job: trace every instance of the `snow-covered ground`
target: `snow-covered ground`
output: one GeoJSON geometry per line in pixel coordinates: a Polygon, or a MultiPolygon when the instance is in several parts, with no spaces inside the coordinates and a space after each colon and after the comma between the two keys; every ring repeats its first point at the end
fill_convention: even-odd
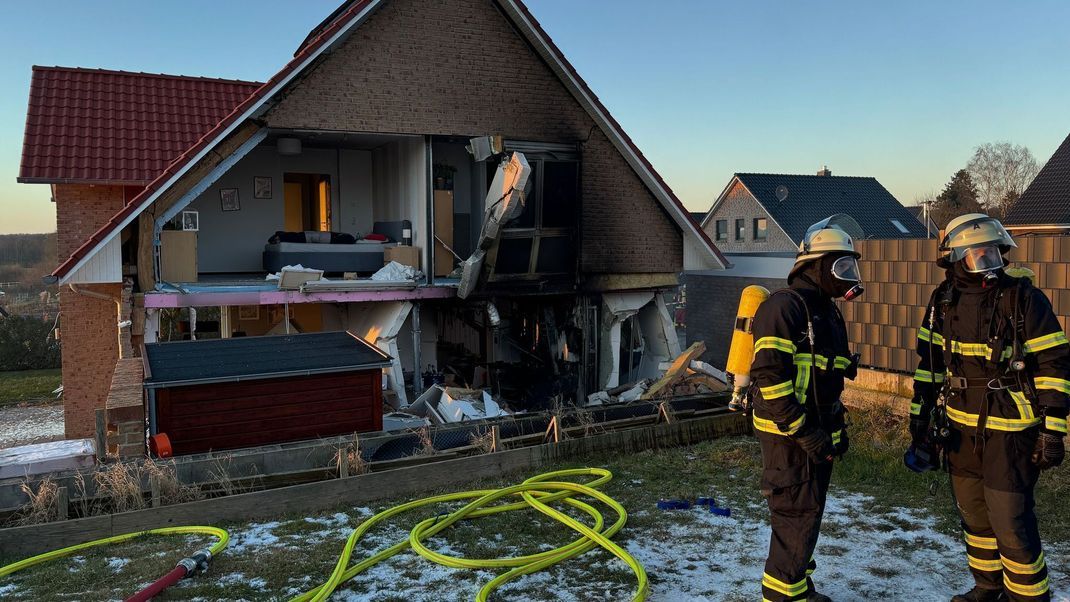
{"type": "Polygon", "coordinates": [[[64,434],[63,405],[29,405],[27,406],[16,406],[0,408],[0,449],[33,443],[37,443],[62,439],[64,434]]]}
{"type": "MultiPolygon", "coordinates": [[[[830,498],[817,554],[818,569],[814,576],[820,590],[838,601],[861,600],[943,601],[971,586],[962,540],[935,530],[935,521],[921,509],[887,509],[868,496],[834,491],[830,498]]],[[[633,513],[640,527],[626,527],[616,538],[644,566],[651,579],[650,602],[691,602],[751,600],[757,596],[770,532],[761,507],[737,508],[733,517],[725,518],[700,510],[665,512],[646,508],[633,513]]],[[[380,564],[341,586],[331,600],[369,602],[392,596],[412,602],[470,599],[495,573],[488,571],[455,571],[407,553],[380,564]]],[[[568,562],[562,571],[540,572],[517,580],[502,590],[502,598],[574,601],[628,599],[634,582],[623,562],[598,550],[568,562]]],[[[359,508],[353,516],[342,513],[293,521],[256,523],[232,532],[232,543],[224,553],[228,558],[253,557],[275,550],[289,550],[299,555],[302,548],[325,540],[337,542],[339,549],[352,528],[372,512],[359,508]]],[[[276,599],[298,595],[321,582],[325,574],[290,579],[287,591],[270,591],[255,574],[218,573],[197,578],[230,583],[243,582],[262,595],[255,599],[276,599]]],[[[1070,577],[1064,569],[1070,550],[1065,542],[1047,543],[1047,555],[1057,600],[1069,601],[1070,577]]],[[[372,531],[357,547],[355,558],[362,558],[407,536],[402,525],[396,524],[372,531]]],[[[500,555],[502,535],[488,536],[489,555],[500,555]]],[[[448,537],[436,541],[439,552],[451,553],[448,537]]]]}

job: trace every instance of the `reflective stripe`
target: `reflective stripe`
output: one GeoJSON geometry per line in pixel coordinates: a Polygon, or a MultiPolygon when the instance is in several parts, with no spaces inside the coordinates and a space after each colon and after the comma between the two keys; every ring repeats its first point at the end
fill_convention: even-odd
{"type": "Polygon", "coordinates": [[[1029,585],[1017,584],[1010,580],[1008,574],[1004,572],[1004,585],[1006,589],[1021,596],[1034,597],[1043,595],[1049,591],[1049,579],[1046,577],[1038,583],[1029,585]]]}
{"type": "Polygon", "coordinates": [[[1038,390],[1042,389],[1055,390],[1070,395],[1070,381],[1061,378],[1038,376],[1034,378],[1034,382],[1038,390]]]}
{"type": "Polygon", "coordinates": [[[921,327],[918,332],[918,338],[923,341],[942,347],[944,346],[944,337],[939,333],[934,333],[927,328],[921,327]]]}
{"type": "Polygon", "coordinates": [[[840,356],[836,356],[834,363],[834,367],[842,370],[846,370],[850,367],[851,363],[851,359],[846,357],[840,356]]]}
{"type": "Polygon", "coordinates": [[[790,597],[794,597],[804,594],[808,588],[807,580],[805,578],[799,582],[793,584],[789,584],[772,577],[767,573],[763,573],[762,585],[790,597]]]}
{"type": "Polygon", "coordinates": [[[802,366],[797,367],[797,371],[795,383],[795,390],[796,398],[802,406],[806,403],[812,371],[812,367],[807,364],[802,366]]]}
{"type": "Polygon", "coordinates": [[[1018,563],[1001,555],[1002,563],[1004,567],[1013,572],[1020,575],[1032,575],[1037,573],[1045,567],[1045,561],[1044,554],[1042,551],[1033,563],[1027,564],[1018,563]]]}
{"type": "Polygon", "coordinates": [[[1010,395],[1015,402],[1021,418],[1028,420],[1035,418],[1035,415],[1031,404],[1027,399],[1023,392],[1009,390],[1010,395]]]}
{"type": "Polygon", "coordinates": [[[793,386],[790,380],[768,387],[760,387],[761,394],[764,399],[769,400],[787,396],[793,392],[793,386]]]}
{"type": "Polygon", "coordinates": [[[819,369],[823,370],[827,370],[828,366],[828,358],[819,354],[814,354],[812,357],[810,353],[799,353],[794,356],[794,362],[796,366],[803,366],[810,367],[815,361],[819,369]]]}
{"type": "Polygon", "coordinates": [[[971,546],[981,549],[994,550],[998,549],[996,537],[984,537],[971,534],[967,532],[964,534],[966,543],[971,546]]]}
{"type": "Polygon", "coordinates": [[[945,375],[941,373],[936,373],[918,368],[915,372],[914,376],[914,380],[918,382],[929,383],[942,383],[945,379],[945,375]]]}
{"type": "Polygon", "coordinates": [[[770,349],[784,352],[790,354],[794,354],[798,348],[791,340],[779,337],[769,336],[760,338],[756,341],[754,350],[756,354],[759,350],[770,349]]]}
{"type": "MultiPolygon", "coordinates": [[[[972,357],[982,357],[987,358],[992,355],[993,349],[985,343],[964,343],[952,340],[951,343],[951,351],[960,355],[972,357]]],[[[1012,349],[1009,347],[1004,349],[1001,359],[1009,359],[1013,353],[1012,349]]]]}
{"type": "Polygon", "coordinates": [[[1052,348],[1057,346],[1070,344],[1064,331],[1060,331],[1028,340],[1025,342],[1024,349],[1026,352],[1033,353],[1052,348]]]}
{"type": "Polygon", "coordinates": [[[831,434],[831,438],[833,445],[837,445],[841,442],[842,438],[842,433],[843,433],[842,429],[836,431],[831,434]]]}
{"type": "Polygon", "coordinates": [[[1045,428],[1049,430],[1059,432],[1065,434],[1068,432],[1067,428],[1068,426],[1067,419],[1052,417],[1046,417],[1045,422],[1045,428]]]}
{"type": "Polygon", "coordinates": [[[974,556],[967,554],[970,567],[982,571],[991,572],[1002,571],[1003,565],[999,559],[991,560],[986,560],[975,558],[974,556]]]}
{"type": "Polygon", "coordinates": [[[910,410],[911,415],[916,416],[920,415],[922,404],[919,402],[912,402],[910,410]]]}
{"type": "MultiPolygon", "coordinates": [[[[1014,432],[1018,432],[1037,425],[1041,422],[1039,418],[1027,419],[1011,419],[988,416],[985,421],[985,425],[986,429],[1014,432]]],[[[980,415],[967,413],[948,406],[946,409],[948,417],[955,422],[970,427],[977,427],[980,415]]]]}
{"type": "Polygon", "coordinates": [[[805,413],[789,425],[787,431],[782,431],[774,421],[760,418],[756,415],[753,416],[753,424],[756,429],[768,433],[780,435],[791,435],[798,431],[805,422],[805,413]]]}

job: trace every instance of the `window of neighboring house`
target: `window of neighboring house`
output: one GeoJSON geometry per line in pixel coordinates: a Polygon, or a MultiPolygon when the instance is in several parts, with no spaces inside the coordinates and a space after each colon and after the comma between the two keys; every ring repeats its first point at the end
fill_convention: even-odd
{"type": "Polygon", "coordinates": [[[767,218],[755,218],[753,222],[753,239],[756,241],[763,241],[767,239],[767,218]]]}
{"type": "Polygon", "coordinates": [[[909,234],[910,232],[908,228],[902,223],[899,220],[893,219],[888,220],[903,234],[909,234]]]}
{"type": "Polygon", "coordinates": [[[727,220],[716,220],[716,241],[728,241],[727,220]]]}
{"type": "Polygon", "coordinates": [[[745,219],[735,219],[735,241],[741,241],[745,240],[745,219]]]}
{"type": "MultiPolygon", "coordinates": [[[[568,274],[574,272],[576,266],[575,239],[579,218],[580,192],[580,166],[578,160],[561,160],[561,155],[552,156],[528,152],[527,159],[532,170],[522,213],[503,227],[498,245],[494,268],[494,276],[530,277],[536,274],[568,274]]],[[[492,171],[488,176],[488,183],[493,177],[492,171]]]]}

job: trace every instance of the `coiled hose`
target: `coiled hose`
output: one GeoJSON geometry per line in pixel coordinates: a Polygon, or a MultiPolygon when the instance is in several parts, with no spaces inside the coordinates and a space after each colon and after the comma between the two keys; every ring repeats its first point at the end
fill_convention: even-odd
{"type": "MultiPolygon", "coordinates": [[[[598,468],[581,468],[548,472],[528,479],[517,485],[499,489],[476,490],[432,496],[399,505],[379,513],[361,524],[350,534],[331,574],[325,583],[295,598],[291,602],[325,601],[340,585],[379,563],[410,547],[422,556],[441,565],[462,569],[510,569],[483,585],[476,597],[476,602],[485,602],[493,591],[508,582],[577,556],[598,547],[602,547],[624,561],[636,575],[637,586],[632,598],[633,602],[646,600],[648,581],[644,568],[625,550],[610,540],[626,524],[627,512],[621,504],[597,489],[613,478],[610,471],[598,468]],[[423,542],[460,521],[525,509],[534,509],[576,531],[580,536],[569,544],[536,554],[508,558],[480,559],[452,557],[429,550],[423,542]],[[429,505],[469,499],[473,500],[456,511],[424,520],[414,526],[406,539],[352,566],[350,562],[356,545],[365,534],[377,525],[399,514],[429,505]],[[592,517],[593,525],[589,527],[550,505],[561,501],[592,517]],[[605,518],[599,510],[575,496],[588,497],[610,507],[618,516],[607,529],[605,518]],[[594,480],[584,484],[558,479],[594,475],[594,480]],[[497,500],[519,496],[522,500],[493,506],[497,500]]],[[[144,535],[203,533],[217,536],[220,540],[208,550],[213,556],[225,547],[229,536],[224,530],[211,527],[172,527],[116,536],[47,553],[0,568],[0,577],[37,564],[65,556],[83,549],[130,540],[144,535]]]]}

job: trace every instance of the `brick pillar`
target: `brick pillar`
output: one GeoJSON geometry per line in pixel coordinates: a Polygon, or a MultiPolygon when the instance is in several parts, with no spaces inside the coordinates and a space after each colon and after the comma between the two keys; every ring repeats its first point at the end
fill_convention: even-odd
{"type": "MultiPolygon", "coordinates": [[[[65,433],[66,438],[80,438],[93,437],[95,430],[94,409],[105,407],[114,367],[119,355],[117,326],[118,312],[114,302],[81,295],[65,287],[60,290],[60,334],[63,370],[65,433]]],[[[79,288],[117,298],[121,295],[121,284],[84,285],[79,288]]]]}

